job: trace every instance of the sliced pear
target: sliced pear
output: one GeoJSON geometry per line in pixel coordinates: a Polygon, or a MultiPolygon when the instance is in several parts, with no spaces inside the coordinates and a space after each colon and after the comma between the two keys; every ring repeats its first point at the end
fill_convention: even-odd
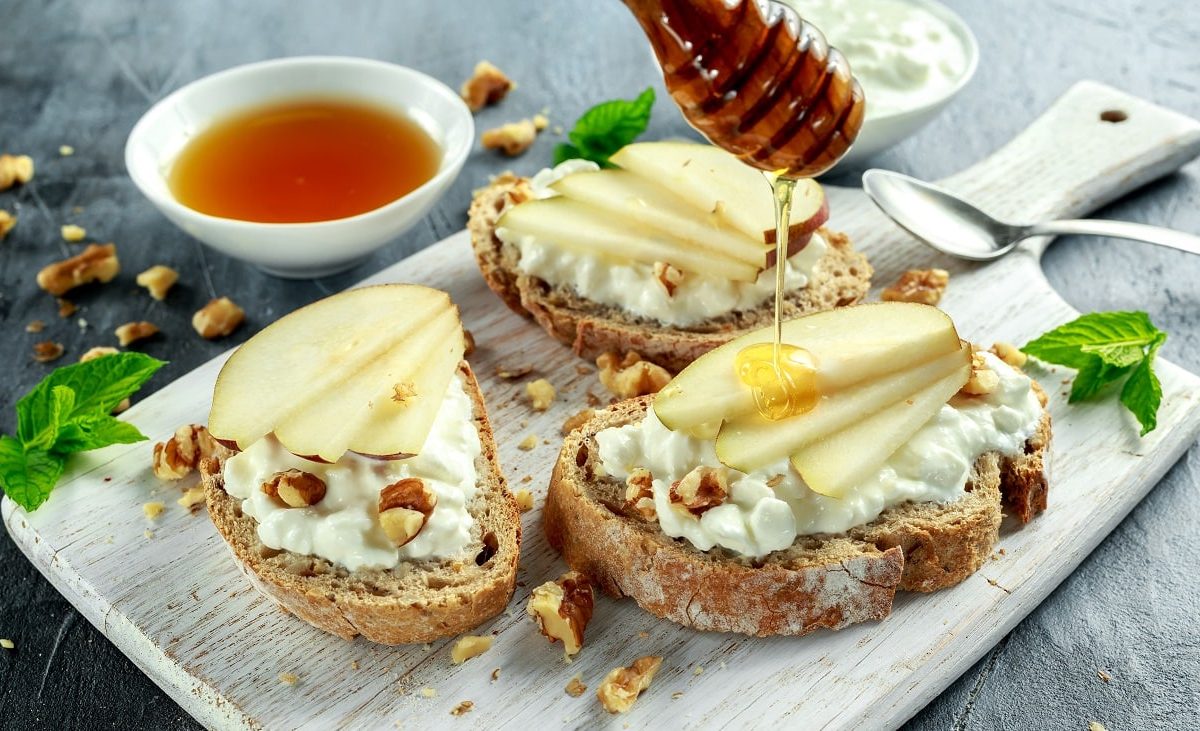
{"type": "Polygon", "coordinates": [[[579,201],[561,197],[527,201],[508,210],[498,222],[498,226],[517,236],[530,236],[549,245],[595,255],[603,255],[650,264],[666,262],[682,270],[740,281],[755,281],[761,268],[716,252],[709,251],[627,218],[622,218],[579,201]]]}
{"type": "Polygon", "coordinates": [[[969,361],[965,361],[961,367],[905,399],[895,403],[855,424],[806,446],[792,456],[791,463],[810,488],[821,494],[840,498],[850,489],[862,483],[876,473],[889,457],[935,416],[951,397],[961,389],[970,377],[969,361]]]}
{"type": "MultiPolygon", "coordinates": [[[[817,359],[817,387],[824,393],[831,393],[870,379],[887,376],[958,350],[960,341],[952,321],[945,313],[931,306],[911,303],[889,302],[843,308],[817,313],[785,322],[783,326],[783,341],[809,350],[817,359]]],[[[752,393],[738,378],[734,365],[737,354],[748,345],[773,341],[772,327],[766,327],[737,338],[699,358],[678,374],[656,397],[653,408],[661,422],[672,430],[689,430],[701,424],[731,420],[756,411],[752,393]]]]}
{"type": "MultiPolygon", "coordinates": [[[[446,293],[416,285],[384,285],[350,290],[301,308],[272,324],[243,344],[223,366],[215,387],[208,428],[214,437],[243,449],[272,432],[283,431],[282,445],[294,453],[334,461],[348,449],[368,454],[394,455],[424,441],[425,434],[402,433],[395,423],[376,423],[372,435],[351,434],[347,439],[336,438],[370,408],[370,399],[392,387],[404,373],[418,374],[432,354],[415,347],[418,343],[445,344],[426,333],[433,325],[440,337],[462,345],[461,328],[456,309],[446,293]],[[297,431],[293,425],[303,422],[307,426],[297,431]]],[[[416,395],[409,405],[434,394],[416,395]]]]}
{"type": "Polygon", "coordinates": [[[848,427],[918,392],[932,384],[957,372],[970,361],[970,349],[965,347],[926,363],[823,397],[812,411],[783,420],[770,421],[754,413],[724,423],[716,440],[716,453],[722,463],[740,471],[749,472],[796,453],[805,446],[848,427]]]}
{"type": "MultiPolygon", "coordinates": [[[[609,158],[612,163],[674,193],[702,211],[712,212],[749,237],[767,242],[774,242],[775,218],[774,203],[769,184],[763,174],[722,149],[710,145],[681,142],[647,142],[628,145],[609,158]]],[[[821,224],[812,224],[823,211],[828,216],[823,189],[814,180],[806,179],[799,182],[793,194],[790,239],[810,233],[821,224]]]]}

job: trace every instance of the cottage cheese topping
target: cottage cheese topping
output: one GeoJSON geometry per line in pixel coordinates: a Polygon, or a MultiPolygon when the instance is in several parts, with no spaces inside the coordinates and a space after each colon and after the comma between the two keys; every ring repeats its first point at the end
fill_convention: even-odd
{"type": "Polygon", "coordinates": [[[867,118],[885,116],[915,108],[942,97],[956,86],[967,71],[967,52],[963,42],[946,22],[919,4],[904,0],[786,0],[803,18],[819,28],[831,43],[846,55],[854,75],[862,84],[867,100],[867,118]]]}
{"type": "MultiPolygon", "coordinates": [[[[637,262],[614,262],[600,257],[567,250],[529,236],[513,239],[502,226],[496,233],[502,241],[517,246],[521,253],[519,267],[522,272],[542,279],[552,285],[569,287],[579,295],[591,301],[620,308],[629,313],[674,326],[690,326],[740,310],[752,309],[769,300],[774,294],[775,274],[773,269],[762,272],[756,282],[740,282],[689,272],[671,296],[658,282],[651,265],[637,262]]],[[[814,233],[809,244],[785,264],[785,289],[792,291],[807,287],[813,267],[827,250],[827,243],[814,233]]],[[[548,198],[556,194],[548,187],[571,173],[600,169],[593,162],[582,160],[569,160],[551,169],[543,170],[531,178],[531,187],[535,198],[548,198]]]]}
{"type": "Polygon", "coordinates": [[[720,467],[713,442],[666,429],[651,409],[640,423],[606,429],[597,434],[601,470],[622,481],[638,466],[652,472],[654,501],[661,528],[668,536],[685,538],[702,551],[721,546],[744,556],[760,557],[791,545],[797,536],[819,533],[839,533],[874,520],[886,509],[907,501],[951,502],[965,495],[965,486],[976,458],[989,451],[1017,454],[1039,425],[1042,410],[1028,377],[987,353],[987,364],[999,375],[999,385],[990,395],[968,398],[956,397],[886,461],[877,474],[839,499],[821,495],[808,488],[786,459],[748,474],[727,468],[729,501],[705,512],[698,520],[684,516],[669,507],[669,487],[698,465],[720,467]],[[766,482],[781,475],[783,479],[771,488],[766,482]]]}
{"type": "Polygon", "coordinates": [[[229,495],[242,499],[242,510],[258,522],[258,536],[266,547],[322,557],[351,571],[367,568],[392,568],[405,560],[440,559],[460,554],[472,541],[473,519],[467,509],[477,492],[476,460],[482,451],[473,416],[473,403],[458,375],[451,382],[420,455],[405,460],[380,460],[349,453],[333,464],[313,462],[291,454],[272,436],[260,440],[226,462],[224,470],[225,488],[229,495]],[[383,487],[406,477],[421,477],[437,495],[437,504],[424,529],[413,541],[398,549],[388,539],[378,522],[378,498],[383,487]],[[274,473],[294,468],[314,474],[327,484],[326,496],[319,504],[306,508],[286,508],[259,489],[274,473]]]}

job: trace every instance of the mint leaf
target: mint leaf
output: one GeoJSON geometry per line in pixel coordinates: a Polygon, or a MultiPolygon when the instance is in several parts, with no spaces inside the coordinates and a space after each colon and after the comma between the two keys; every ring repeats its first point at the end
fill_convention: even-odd
{"type": "Polygon", "coordinates": [[[1100,357],[1094,357],[1085,362],[1084,366],[1079,369],[1076,377],[1073,382],[1068,401],[1072,403],[1089,399],[1096,395],[1106,386],[1118,380],[1129,372],[1129,367],[1116,367],[1104,362],[1100,357]]]}
{"type": "Polygon", "coordinates": [[[133,425],[107,414],[92,414],[80,417],[63,427],[53,445],[53,451],[60,454],[66,454],[92,450],[115,444],[127,444],[147,440],[146,436],[133,425]]]}
{"type": "Polygon", "coordinates": [[[46,403],[46,408],[41,418],[25,420],[33,431],[29,436],[22,436],[21,442],[27,448],[49,449],[54,443],[62,426],[73,410],[75,401],[75,392],[64,386],[54,386],[50,391],[46,403]]]}
{"type": "Polygon", "coordinates": [[[649,87],[633,100],[613,100],[601,103],[586,111],[578,120],[568,136],[571,145],[561,144],[555,148],[554,157],[555,164],[571,159],[580,158],[590,160],[604,167],[610,166],[609,157],[623,147],[632,142],[645,131],[648,125],[655,98],[654,88],[649,87]]]}
{"type": "Polygon", "coordinates": [[[65,457],[37,448],[27,449],[16,439],[4,435],[0,440],[0,487],[7,496],[27,511],[36,510],[49,496],[65,468],[65,457]]]}
{"type": "Polygon", "coordinates": [[[1161,385],[1152,368],[1153,360],[1162,341],[1152,347],[1150,353],[1133,369],[1120,394],[1120,402],[1133,413],[1141,426],[1140,436],[1144,436],[1157,427],[1157,415],[1162,399],[1161,385]]]}

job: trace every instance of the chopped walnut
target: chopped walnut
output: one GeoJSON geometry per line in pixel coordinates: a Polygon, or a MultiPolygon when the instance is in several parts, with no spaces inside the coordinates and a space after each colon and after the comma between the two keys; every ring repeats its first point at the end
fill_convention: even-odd
{"type": "Polygon", "coordinates": [[[145,321],[127,323],[116,328],[114,333],[118,340],[120,345],[124,347],[141,340],[149,338],[158,333],[159,329],[152,323],[145,321]]]}
{"type": "Polygon", "coordinates": [[[7,235],[15,226],[17,222],[17,217],[4,210],[0,210],[0,240],[3,240],[7,235]]]}
{"type": "Polygon", "coordinates": [[[683,281],[684,273],[680,270],[668,263],[662,262],[655,262],[653,266],[654,276],[664,289],[669,297],[673,295],[677,288],[683,281]]]}
{"type": "Polygon", "coordinates": [[[205,488],[201,485],[197,485],[184,491],[181,496],[177,501],[177,504],[193,512],[199,506],[204,504],[206,500],[205,488]]]}
{"type": "Polygon", "coordinates": [[[639,515],[643,520],[652,521],[657,517],[653,494],[653,475],[648,469],[638,467],[633,470],[626,479],[625,504],[626,509],[639,515]]]}
{"type": "Polygon", "coordinates": [[[577,674],[569,680],[564,690],[569,697],[577,698],[582,696],[587,691],[587,687],[581,680],[581,676],[577,674]]]}
{"type": "Polygon", "coordinates": [[[105,245],[91,244],[81,253],[65,260],[48,265],[37,274],[36,281],[41,288],[52,295],[59,296],[76,287],[93,282],[108,283],[121,271],[115,245],[110,243],[105,245]]]}
{"type": "Polygon", "coordinates": [[[326,483],[315,475],[296,469],[290,469],[285,471],[277,472],[261,485],[261,490],[270,497],[278,500],[288,507],[297,508],[309,507],[317,504],[323,500],[326,494],[326,483]]]}
{"type": "Polygon", "coordinates": [[[518,508],[522,513],[531,511],[534,503],[532,492],[526,489],[520,489],[515,492],[514,497],[518,508]]]}
{"type": "Polygon", "coordinates": [[[153,299],[160,301],[164,300],[168,292],[177,282],[179,278],[178,272],[172,268],[164,265],[156,265],[138,274],[135,281],[138,285],[147,289],[153,299]]]}
{"type": "Polygon", "coordinates": [[[0,159],[0,191],[6,190],[16,184],[26,184],[34,177],[35,167],[31,157],[24,155],[1,154],[0,159]]]}
{"type": "Polygon", "coordinates": [[[484,131],[481,137],[481,143],[485,149],[502,151],[507,156],[516,156],[522,154],[532,145],[539,131],[531,119],[523,119],[516,122],[508,123],[495,128],[484,131]]]}
{"type": "Polygon", "coordinates": [[[536,448],[538,442],[536,434],[529,434],[516,446],[523,451],[530,451],[536,448]]]}
{"type": "Polygon", "coordinates": [[[45,328],[45,323],[41,320],[34,320],[26,325],[25,330],[28,333],[41,333],[45,328]]]}
{"type": "Polygon", "coordinates": [[[119,349],[108,346],[98,346],[90,349],[80,357],[79,362],[86,362],[101,357],[120,353],[119,349]]]}
{"type": "Polygon", "coordinates": [[[142,505],[144,516],[149,520],[155,520],[165,511],[165,505],[161,502],[147,502],[142,505]]]}
{"type": "Polygon", "coordinates": [[[192,324],[196,332],[202,337],[210,340],[228,336],[241,325],[245,318],[245,312],[228,297],[221,297],[212,300],[193,316],[192,324]]]}
{"type": "Polygon", "coordinates": [[[457,665],[482,654],[491,648],[493,640],[492,636],[483,636],[465,635],[456,642],[451,651],[451,659],[453,664],[457,665]]]}
{"type": "Polygon", "coordinates": [[[546,411],[554,400],[556,395],[556,391],[553,385],[547,379],[541,378],[526,384],[526,394],[530,401],[531,407],[536,411],[546,411]]]}
{"type": "Polygon", "coordinates": [[[33,357],[35,361],[42,363],[48,363],[56,360],[64,354],[65,350],[63,344],[52,341],[45,341],[33,345],[33,357]]]}
{"type": "Polygon", "coordinates": [[[585,575],[572,571],[563,575],[555,581],[547,582],[534,589],[527,604],[526,611],[536,622],[541,633],[552,642],[563,641],[565,655],[568,659],[579,652],[582,647],[586,626],[591,619],[594,607],[594,592],[590,581],[585,575]]]}
{"type": "Polygon", "coordinates": [[[606,389],[619,398],[624,399],[656,393],[670,382],[671,376],[667,370],[656,364],[644,361],[638,353],[629,350],[623,357],[615,352],[607,352],[597,358],[596,363],[599,370],[599,379],[606,389]]]}
{"type": "Polygon", "coordinates": [[[186,478],[198,465],[201,459],[215,456],[221,449],[205,427],[199,425],[191,424],[179,427],[173,436],[164,443],[157,443],[153,450],[153,473],[161,480],[172,481],[186,478]]]}
{"type": "Polygon", "coordinates": [[[724,469],[704,466],[699,466],[688,473],[680,480],[671,485],[669,496],[671,504],[674,509],[691,516],[698,517],[708,510],[723,503],[728,495],[728,485],[724,469]]]}
{"type": "Polygon", "coordinates": [[[56,301],[58,305],[58,313],[61,318],[67,318],[74,314],[78,311],[78,307],[72,302],[64,298],[57,298],[56,301]]]}
{"type": "Polygon", "coordinates": [[[415,387],[410,380],[405,382],[394,384],[393,389],[392,400],[403,405],[417,394],[415,387]]]}
{"type": "Polygon", "coordinates": [[[604,679],[598,688],[597,695],[603,707],[610,713],[623,713],[629,710],[642,691],[649,686],[662,663],[662,656],[647,656],[637,659],[631,666],[613,669],[604,679]]]}
{"type": "Polygon", "coordinates": [[[496,365],[495,372],[498,377],[505,380],[514,380],[523,377],[532,373],[534,369],[532,365],[528,364],[521,364],[517,365],[496,365]]]}
{"type": "Polygon", "coordinates": [[[499,68],[485,60],[476,64],[472,76],[463,83],[460,89],[460,94],[470,110],[475,113],[487,106],[499,103],[515,85],[499,68]]]}
{"type": "Polygon", "coordinates": [[[969,380],[961,389],[961,393],[971,396],[985,395],[991,393],[999,384],[999,376],[990,368],[981,352],[977,351],[972,353],[971,374],[969,380]]]}
{"type": "Polygon", "coordinates": [[[450,715],[458,717],[471,711],[474,707],[474,703],[469,700],[463,700],[453,708],[450,710],[450,715]]]}
{"type": "Polygon", "coordinates": [[[67,224],[61,226],[60,232],[62,237],[65,241],[73,243],[82,241],[86,236],[86,230],[81,226],[74,224],[67,224]]]}
{"type": "Polygon", "coordinates": [[[1008,365],[1018,368],[1024,367],[1028,360],[1028,356],[1014,345],[1006,342],[995,342],[990,351],[1008,365]]]}
{"type": "Polygon", "coordinates": [[[589,408],[577,412],[564,421],[561,429],[562,435],[567,435],[584,424],[591,419],[595,412],[593,409],[589,408]]]}
{"type": "Polygon", "coordinates": [[[470,330],[465,329],[463,330],[464,340],[464,349],[463,358],[469,358],[474,354],[476,347],[476,343],[473,335],[470,330]]]}
{"type": "Polygon", "coordinates": [[[437,494],[420,478],[411,477],[402,479],[383,488],[378,501],[379,521],[383,530],[396,547],[404,546],[415,538],[425,526],[437,503],[437,494]]]}
{"type": "Polygon", "coordinates": [[[532,116],[531,120],[536,130],[540,132],[546,129],[549,125],[549,120],[545,113],[539,113],[532,116]]]}
{"type": "Polygon", "coordinates": [[[947,286],[949,279],[949,273],[945,270],[936,268],[924,270],[909,270],[902,274],[895,284],[884,289],[881,294],[881,299],[885,301],[896,301],[918,303],[930,305],[938,304],[947,286]]]}

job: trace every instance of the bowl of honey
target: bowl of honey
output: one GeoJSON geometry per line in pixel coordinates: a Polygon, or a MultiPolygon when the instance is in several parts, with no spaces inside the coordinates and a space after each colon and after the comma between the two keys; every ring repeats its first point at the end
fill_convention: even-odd
{"type": "Polygon", "coordinates": [[[154,105],[132,129],[124,151],[128,173],[145,196],[173,223],[208,246],[283,278],[312,278],[347,270],[421,220],[458,175],[471,149],[475,132],[471,113],[456,93],[436,79],[409,68],[375,60],[344,57],[293,57],[240,66],[191,82],[154,105]]]}

